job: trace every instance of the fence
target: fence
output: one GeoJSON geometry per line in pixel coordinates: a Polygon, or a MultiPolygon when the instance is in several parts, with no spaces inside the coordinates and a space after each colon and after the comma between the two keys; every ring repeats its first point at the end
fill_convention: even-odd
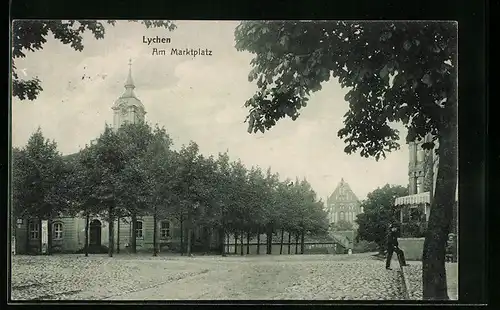
{"type": "MultiPolygon", "coordinates": [[[[340,244],[333,242],[306,242],[304,245],[304,254],[343,254],[347,253],[347,249],[340,244]]],[[[271,248],[271,255],[295,255],[301,253],[301,245],[300,244],[285,242],[287,243],[272,243],[271,248]]],[[[265,255],[267,251],[267,243],[262,243],[258,244],[254,242],[248,244],[244,241],[243,248],[243,253],[251,255],[265,255]]],[[[241,244],[238,243],[225,244],[225,253],[230,254],[236,254],[240,255],[241,251],[241,244]]]]}

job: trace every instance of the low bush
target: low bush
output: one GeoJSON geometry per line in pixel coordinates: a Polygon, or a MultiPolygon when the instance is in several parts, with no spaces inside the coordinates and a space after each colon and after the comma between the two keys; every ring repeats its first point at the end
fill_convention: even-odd
{"type": "Polygon", "coordinates": [[[360,241],[354,244],[353,253],[360,253],[373,252],[377,252],[379,251],[379,247],[375,242],[371,242],[363,240],[360,240],[360,241]]]}

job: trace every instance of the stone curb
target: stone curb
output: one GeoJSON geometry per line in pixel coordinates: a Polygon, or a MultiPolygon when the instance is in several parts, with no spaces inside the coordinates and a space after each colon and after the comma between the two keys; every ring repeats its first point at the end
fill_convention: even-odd
{"type": "MultiPolygon", "coordinates": [[[[401,270],[401,274],[403,281],[404,284],[403,284],[405,292],[404,294],[406,299],[410,300],[409,293],[407,292],[411,291],[411,287],[409,282],[406,277],[405,273],[405,269],[406,271],[407,267],[400,266],[401,270]]],[[[447,290],[449,300],[457,300],[459,299],[454,297],[456,296],[453,294],[452,293],[448,287],[448,292],[447,290]]]]}
{"type": "Polygon", "coordinates": [[[403,291],[404,297],[406,300],[410,300],[409,292],[410,286],[409,282],[406,277],[405,274],[405,269],[407,268],[400,265],[400,274],[402,279],[403,285],[403,291]]]}

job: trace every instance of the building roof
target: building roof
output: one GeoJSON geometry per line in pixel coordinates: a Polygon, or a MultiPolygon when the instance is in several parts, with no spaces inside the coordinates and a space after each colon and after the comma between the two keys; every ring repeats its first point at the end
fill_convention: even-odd
{"type": "Polygon", "coordinates": [[[343,177],[333,192],[327,199],[327,203],[342,202],[359,202],[359,200],[352,190],[347,182],[345,182],[343,177]]]}
{"type": "Polygon", "coordinates": [[[114,104],[113,109],[118,109],[124,106],[127,107],[140,107],[144,112],[144,106],[140,100],[137,97],[134,92],[135,86],[132,76],[131,69],[131,61],[129,61],[129,71],[127,79],[124,86],[126,91],[116,100],[114,104]]]}

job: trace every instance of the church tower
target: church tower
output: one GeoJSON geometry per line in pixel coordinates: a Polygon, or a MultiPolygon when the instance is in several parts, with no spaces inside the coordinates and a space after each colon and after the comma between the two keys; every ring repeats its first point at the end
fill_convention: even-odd
{"type": "Polygon", "coordinates": [[[129,70],[128,77],[125,84],[125,90],[123,94],[116,100],[112,108],[114,112],[113,124],[113,128],[116,130],[126,123],[133,123],[144,122],[146,112],[143,104],[137,97],[134,92],[135,86],[132,78],[131,65],[131,59],[129,62],[129,70]]]}

